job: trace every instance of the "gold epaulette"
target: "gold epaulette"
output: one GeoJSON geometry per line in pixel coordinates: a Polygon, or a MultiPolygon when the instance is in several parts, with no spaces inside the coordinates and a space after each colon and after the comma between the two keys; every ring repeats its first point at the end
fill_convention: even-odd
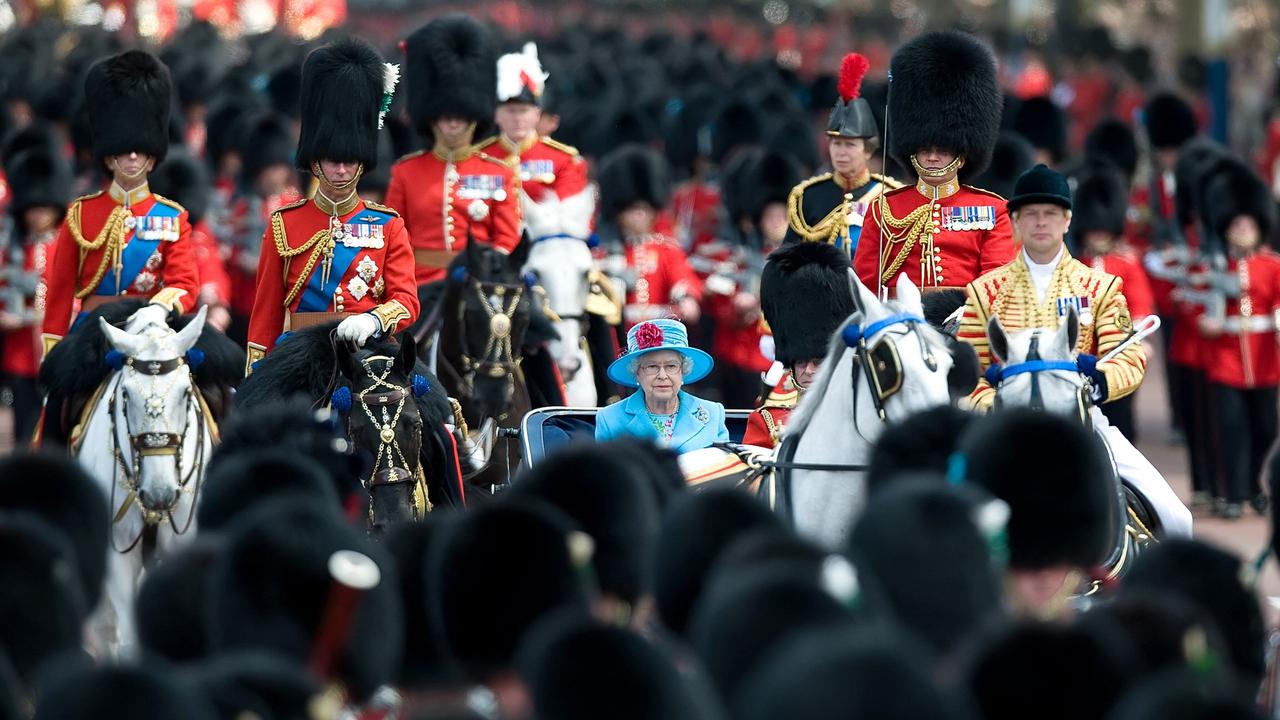
{"type": "Polygon", "coordinates": [[[565,144],[547,136],[542,136],[542,140],[544,144],[553,149],[558,150],[574,157],[578,157],[580,154],[579,150],[575,147],[565,144]]]}
{"type": "Polygon", "coordinates": [[[481,151],[499,141],[500,137],[495,135],[480,141],[472,146],[477,151],[481,151]]]}
{"type": "Polygon", "coordinates": [[[789,409],[793,409],[798,405],[800,394],[798,390],[794,389],[784,392],[780,392],[775,389],[770,391],[760,409],[774,408],[789,409]]]}
{"type": "Polygon", "coordinates": [[[72,201],[72,205],[77,205],[82,202],[88,200],[92,199],[104,194],[105,191],[100,190],[95,192],[85,195],[79,197],[72,201]]]}
{"type": "Polygon", "coordinates": [[[378,203],[366,200],[363,200],[364,204],[366,207],[376,211],[387,213],[395,217],[401,217],[398,211],[388,206],[378,203]]]}
{"type": "Polygon", "coordinates": [[[990,196],[1002,202],[1005,202],[1005,198],[998,194],[989,190],[969,185],[961,185],[965,188],[978,193],[990,196]]]}
{"type": "Polygon", "coordinates": [[[834,218],[842,208],[842,204],[838,204],[831,212],[815,225],[811,226],[806,222],[803,212],[803,197],[808,188],[818,183],[833,179],[832,173],[828,172],[810,178],[796,185],[789,193],[787,202],[788,222],[791,228],[804,240],[813,241],[829,242],[833,235],[834,218]]]}
{"type": "Polygon", "coordinates": [[[180,204],[170,199],[155,193],[151,193],[157,202],[158,202],[181,212],[186,212],[186,209],[180,204]]]}
{"type": "Polygon", "coordinates": [[[421,149],[406,154],[397,159],[394,164],[398,164],[425,154],[429,150],[425,149],[421,149]]]}
{"type": "MultiPolygon", "coordinates": [[[[513,170],[514,165],[511,161],[505,160],[486,153],[481,150],[476,150],[476,157],[480,158],[501,166],[509,170],[513,170]]],[[[517,158],[518,162],[518,156],[512,156],[517,158]]],[[[517,177],[518,179],[518,173],[515,173],[517,177]]]]}
{"type": "Polygon", "coordinates": [[[311,199],[303,197],[291,203],[289,203],[278,208],[274,211],[273,215],[304,206],[311,200],[311,199]]]}

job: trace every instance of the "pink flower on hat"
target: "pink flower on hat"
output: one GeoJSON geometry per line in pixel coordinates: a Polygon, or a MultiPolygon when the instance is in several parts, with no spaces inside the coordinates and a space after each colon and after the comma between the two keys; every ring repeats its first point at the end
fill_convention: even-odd
{"type": "Polygon", "coordinates": [[[664,339],[664,334],[662,329],[655,324],[650,322],[641,324],[636,330],[635,336],[637,349],[643,350],[662,346],[664,339]]]}

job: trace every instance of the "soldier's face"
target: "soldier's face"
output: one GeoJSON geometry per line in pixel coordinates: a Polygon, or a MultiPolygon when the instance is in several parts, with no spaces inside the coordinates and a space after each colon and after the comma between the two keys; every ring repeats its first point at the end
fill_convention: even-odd
{"type": "Polygon", "coordinates": [[[1240,215],[1235,218],[1228,227],[1225,233],[1226,239],[1231,250],[1241,254],[1251,252],[1259,245],[1261,234],[1260,229],[1255,219],[1248,215],[1240,215]]]}
{"type": "Polygon", "coordinates": [[[537,106],[529,103],[515,102],[508,102],[499,105],[496,111],[495,121],[504,135],[513,141],[521,142],[536,130],[541,112],[537,106]]]}
{"type": "Polygon", "coordinates": [[[1014,222],[1017,239],[1022,243],[1033,260],[1042,263],[1049,262],[1057,255],[1070,224],[1070,213],[1060,206],[1050,203],[1032,203],[1019,208],[1014,214],[1014,222]]]}
{"type": "Polygon", "coordinates": [[[143,153],[133,152],[124,154],[108,157],[107,163],[109,168],[118,179],[132,179],[137,178],[151,170],[154,164],[154,157],[143,153]]]}
{"type": "Polygon", "coordinates": [[[636,203],[619,213],[618,224],[620,232],[625,236],[636,236],[648,234],[652,230],[656,214],[655,209],[646,203],[636,203]]]}
{"type": "Polygon", "coordinates": [[[796,362],[793,368],[793,380],[800,388],[806,388],[811,384],[818,373],[823,358],[811,358],[796,362]]]}
{"type": "Polygon", "coordinates": [[[829,142],[829,154],[833,170],[841,175],[851,176],[859,174],[866,169],[871,153],[863,138],[854,138],[832,137],[829,142]]]}
{"type": "Polygon", "coordinates": [[[356,177],[360,167],[360,163],[343,162],[339,162],[328,160],[320,160],[320,167],[323,174],[322,180],[335,185],[339,185],[350,181],[356,177]]]}
{"type": "Polygon", "coordinates": [[[459,147],[470,142],[475,124],[464,118],[453,116],[446,116],[434,121],[433,128],[438,139],[449,147],[459,147]]]}
{"type": "Polygon", "coordinates": [[[918,163],[927,170],[938,170],[946,167],[957,159],[954,153],[942,148],[931,147],[919,150],[915,156],[918,163]]]}
{"type": "Polygon", "coordinates": [[[24,211],[23,218],[29,233],[36,234],[42,233],[57,229],[61,216],[60,209],[44,206],[30,208],[24,211]]]}

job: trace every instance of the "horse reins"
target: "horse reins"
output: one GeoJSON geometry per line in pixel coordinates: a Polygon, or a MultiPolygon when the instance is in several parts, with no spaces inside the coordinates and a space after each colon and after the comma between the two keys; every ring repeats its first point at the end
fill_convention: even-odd
{"type": "Polygon", "coordinates": [[[379,444],[375,456],[372,473],[367,483],[370,489],[376,486],[408,482],[414,479],[410,466],[399,444],[395,430],[400,420],[406,403],[411,394],[406,388],[397,386],[386,380],[394,366],[394,359],[386,356],[377,355],[364,358],[361,363],[373,383],[355,395],[368,420],[379,430],[379,444]],[[375,361],[383,361],[386,365],[380,375],[369,366],[375,361]],[[380,418],[374,415],[375,408],[380,410],[380,418]],[[379,469],[385,459],[386,468],[379,469]],[[376,392],[383,388],[386,392],[376,392]]]}
{"type": "MultiPolygon", "coordinates": [[[[477,280],[471,282],[471,289],[479,300],[486,316],[488,333],[483,351],[478,354],[471,351],[467,333],[463,332],[461,338],[461,352],[462,369],[460,374],[466,388],[472,389],[477,374],[494,379],[505,377],[512,383],[519,363],[514,351],[512,334],[514,317],[524,297],[525,286],[501,283],[484,283],[477,280]],[[493,295],[492,302],[486,291],[493,295]],[[509,296],[509,303],[503,304],[509,296]]],[[[459,322],[464,328],[465,303],[460,303],[458,308],[459,322]]]]}

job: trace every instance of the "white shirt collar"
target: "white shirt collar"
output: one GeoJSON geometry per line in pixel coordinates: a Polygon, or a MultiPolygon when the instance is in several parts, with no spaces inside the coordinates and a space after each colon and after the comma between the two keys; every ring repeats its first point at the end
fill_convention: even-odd
{"type": "Polygon", "coordinates": [[[1066,248],[1060,247],[1059,251],[1050,262],[1042,264],[1034,261],[1024,248],[1022,252],[1024,261],[1028,268],[1029,273],[1037,294],[1037,299],[1042,303],[1055,271],[1063,256],[1066,248]]]}

